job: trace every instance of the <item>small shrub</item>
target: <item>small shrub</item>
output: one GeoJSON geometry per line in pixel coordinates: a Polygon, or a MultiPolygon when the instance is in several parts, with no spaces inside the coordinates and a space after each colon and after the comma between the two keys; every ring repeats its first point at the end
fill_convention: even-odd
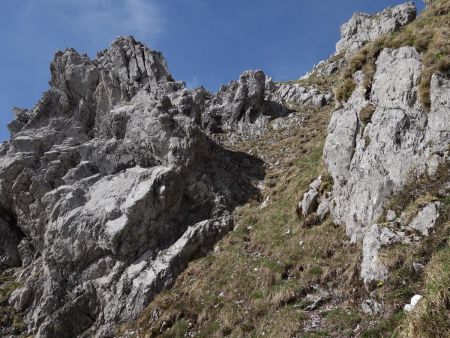
{"type": "Polygon", "coordinates": [[[356,84],[353,78],[346,78],[342,84],[342,85],[338,87],[335,91],[335,97],[338,102],[347,102],[348,100],[351,96],[356,87],[356,84]]]}
{"type": "Polygon", "coordinates": [[[317,266],[314,267],[313,267],[309,270],[309,274],[313,276],[321,276],[323,273],[323,269],[321,267],[317,266]]]}
{"type": "Polygon", "coordinates": [[[369,103],[370,104],[368,104],[362,108],[359,114],[360,120],[366,125],[370,123],[374,112],[375,111],[375,107],[374,105],[369,103]]]}
{"type": "Polygon", "coordinates": [[[312,227],[317,225],[320,224],[320,218],[317,213],[314,212],[306,217],[302,224],[303,227],[306,228],[312,228],[312,227]]]}
{"type": "Polygon", "coordinates": [[[334,182],[333,178],[327,171],[327,173],[322,175],[322,180],[320,190],[321,194],[326,193],[324,192],[329,192],[333,190],[334,182]]]}
{"type": "Polygon", "coordinates": [[[288,288],[283,288],[275,292],[270,295],[270,301],[272,305],[276,308],[279,308],[283,306],[291,303],[297,300],[299,295],[296,291],[291,288],[287,287],[288,288]]]}

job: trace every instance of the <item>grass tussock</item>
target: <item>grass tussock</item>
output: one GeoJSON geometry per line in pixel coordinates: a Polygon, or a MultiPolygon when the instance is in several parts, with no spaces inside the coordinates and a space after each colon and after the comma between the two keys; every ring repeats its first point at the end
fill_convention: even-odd
{"type": "Polygon", "coordinates": [[[428,110],[431,106],[430,95],[430,84],[432,75],[436,73],[447,73],[450,69],[450,1],[446,0],[437,0],[425,11],[419,15],[417,19],[400,30],[391,34],[383,36],[375,41],[370,42],[354,55],[349,62],[347,68],[344,72],[338,87],[335,91],[337,93],[346,93],[346,95],[335,96],[338,101],[346,101],[349,97],[349,87],[348,82],[352,80],[352,75],[357,71],[362,70],[365,76],[364,85],[368,96],[370,94],[371,86],[376,68],[376,61],[382,49],[387,48],[391,48],[396,49],[405,46],[411,46],[415,47],[417,51],[423,55],[422,59],[423,67],[421,79],[419,86],[419,99],[423,107],[428,110]]]}
{"type": "Polygon", "coordinates": [[[25,330],[26,326],[23,321],[21,314],[16,311],[13,307],[9,306],[8,299],[12,292],[21,286],[21,284],[16,282],[13,276],[5,273],[0,275],[0,330],[7,328],[13,334],[19,334],[25,330]]]}
{"type": "Polygon", "coordinates": [[[359,114],[360,119],[364,125],[366,125],[370,123],[372,119],[372,117],[375,111],[375,106],[371,104],[368,104],[362,108],[359,114]]]}
{"type": "Polygon", "coordinates": [[[440,251],[433,256],[425,271],[425,280],[424,297],[413,311],[408,314],[402,333],[406,337],[450,337],[450,245],[447,245],[440,251]]]}
{"type": "Polygon", "coordinates": [[[346,102],[351,96],[356,87],[356,84],[352,77],[348,77],[343,80],[343,84],[335,89],[334,93],[335,95],[335,99],[339,102],[346,102]]]}

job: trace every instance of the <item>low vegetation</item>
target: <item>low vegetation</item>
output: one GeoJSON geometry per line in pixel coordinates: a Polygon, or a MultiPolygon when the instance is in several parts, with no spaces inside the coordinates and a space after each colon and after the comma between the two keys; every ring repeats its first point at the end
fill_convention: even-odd
{"type": "MultiPolygon", "coordinates": [[[[380,253],[381,259],[392,272],[388,280],[377,292],[379,297],[390,300],[387,304],[387,321],[398,337],[450,337],[450,288],[450,200],[445,185],[450,179],[450,163],[444,163],[438,167],[436,173],[432,176],[425,174],[419,177],[412,177],[402,190],[393,196],[386,205],[385,210],[393,210],[398,216],[403,213],[402,217],[407,223],[416,215],[418,211],[429,203],[435,201],[441,201],[440,215],[435,226],[435,232],[430,236],[417,243],[409,245],[401,244],[382,249],[380,253]],[[402,309],[404,304],[409,302],[410,298],[416,294],[425,296],[413,312],[406,315],[402,309]]],[[[382,334],[372,336],[382,337],[382,334]]]]}
{"type": "MultiPolygon", "coordinates": [[[[240,208],[236,213],[237,228],[216,245],[215,250],[206,256],[195,261],[181,274],[173,288],[157,296],[138,321],[122,326],[122,332],[138,332],[146,337],[225,337],[351,337],[386,337],[389,332],[394,337],[406,336],[437,337],[446,330],[445,324],[438,324],[438,328],[426,327],[427,318],[437,305],[429,306],[413,315],[406,315],[403,308],[414,294],[422,294],[440,306],[441,318],[446,310],[447,293],[431,293],[432,285],[445,292],[446,279],[435,281],[443,267],[442,251],[447,250],[450,227],[446,216],[441,217],[434,233],[426,239],[413,245],[398,245],[381,251],[381,258],[392,272],[388,280],[368,290],[362,285],[359,275],[361,247],[350,243],[344,228],[336,226],[328,219],[321,223],[306,224],[307,220],[298,217],[294,206],[311,183],[320,173],[324,176],[322,190],[330,190],[333,183],[323,167],[322,150],[326,129],[332,108],[327,107],[311,114],[304,126],[284,131],[272,131],[261,140],[243,143],[237,146],[236,150],[250,152],[262,158],[267,162],[266,186],[261,197],[240,208]],[[380,315],[372,316],[362,313],[360,304],[367,298],[376,298],[384,303],[385,311],[380,315]],[[306,295],[318,296],[325,292],[316,306],[306,295]],[[426,273],[414,270],[417,263],[426,267],[426,273]]],[[[435,178],[428,177],[413,181],[386,204],[398,214],[424,202],[424,194],[428,192],[444,200],[444,194],[438,194],[439,187],[448,177],[450,171],[442,165],[435,178]]],[[[441,215],[450,215],[446,208],[441,215]]]]}
{"type": "Polygon", "coordinates": [[[450,246],[448,242],[442,249],[433,255],[424,273],[425,276],[424,297],[418,305],[416,309],[407,316],[402,332],[407,337],[450,337],[450,246]]]}
{"type": "Polygon", "coordinates": [[[368,104],[362,108],[359,114],[359,117],[361,121],[364,125],[366,125],[370,123],[375,110],[375,106],[371,104],[368,104]]]}
{"type": "Polygon", "coordinates": [[[21,316],[13,307],[9,306],[8,301],[9,297],[13,291],[22,286],[18,283],[17,283],[12,275],[7,273],[0,274],[0,331],[3,328],[7,328],[10,330],[9,334],[17,334],[21,333],[25,329],[25,325],[22,320],[21,316]]]}

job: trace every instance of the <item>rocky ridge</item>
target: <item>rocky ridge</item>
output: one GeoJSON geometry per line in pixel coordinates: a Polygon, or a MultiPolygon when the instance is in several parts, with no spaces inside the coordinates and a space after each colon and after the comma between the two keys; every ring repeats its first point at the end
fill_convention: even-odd
{"type": "Polygon", "coordinates": [[[189,260],[207,250],[224,234],[233,228],[232,209],[258,194],[256,184],[264,175],[263,163],[253,156],[229,151],[213,140],[255,139],[267,130],[270,120],[291,113],[285,102],[321,106],[331,100],[331,94],[293,85],[276,86],[262,71],[249,71],[213,95],[202,88],[187,90],[183,83],[173,80],[161,53],[149,49],[130,37],[120,37],[93,60],[71,49],[56,54],[51,66],[51,88],[32,110],[15,109],[15,120],[9,124],[12,141],[2,144],[0,177],[1,243],[0,249],[2,268],[21,266],[17,276],[23,286],[11,295],[9,301],[17,310],[24,313],[29,332],[40,337],[85,336],[110,336],[118,323],[135,318],[158,292],[170,286],[189,260]]]}

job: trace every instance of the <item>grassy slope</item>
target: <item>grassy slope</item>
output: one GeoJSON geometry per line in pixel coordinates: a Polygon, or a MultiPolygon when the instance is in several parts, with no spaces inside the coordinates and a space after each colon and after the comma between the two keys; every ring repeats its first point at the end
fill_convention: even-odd
{"type": "MultiPolygon", "coordinates": [[[[367,291],[359,281],[360,247],[349,243],[343,228],[335,226],[329,219],[318,225],[310,226],[296,215],[296,205],[312,180],[320,174],[326,175],[322,160],[322,149],[328,123],[333,109],[328,106],[319,110],[310,110],[304,123],[284,131],[272,131],[260,140],[236,145],[235,150],[250,152],[264,159],[268,168],[262,195],[236,211],[237,228],[218,243],[215,250],[206,256],[193,262],[179,277],[171,290],[161,293],[148,307],[138,321],[124,326],[121,330],[131,329],[143,336],[183,337],[188,336],[209,337],[350,337],[450,337],[450,199],[439,190],[450,178],[450,165],[441,167],[435,178],[423,177],[408,184],[403,191],[393,197],[387,207],[399,213],[406,211],[413,216],[429,200],[441,200],[444,205],[436,232],[422,242],[412,245],[398,245],[381,251],[381,256],[392,272],[389,280],[367,291]],[[360,311],[360,303],[370,296],[386,303],[383,316],[367,316],[360,311]],[[316,294],[317,285],[331,294],[318,308],[308,312],[306,294],[316,294]],[[414,294],[421,294],[425,297],[412,314],[405,314],[402,308],[414,294]],[[413,263],[420,263],[426,267],[422,273],[414,272],[413,263]],[[266,208],[261,208],[261,203],[268,198],[266,208]]],[[[325,80],[315,75],[301,82],[329,90],[339,81],[344,89],[336,92],[339,99],[346,99],[353,88],[349,75],[362,68],[368,77],[367,88],[374,71],[374,62],[382,47],[395,48],[406,45],[413,45],[424,54],[424,70],[421,86],[421,100],[426,108],[429,104],[428,86],[432,72],[448,70],[450,63],[450,0],[437,0],[431,8],[403,30],[369,44],[349,62],[348,69],[325,80]]],[[[13,309],[9,307],[6,300],[11,291],[18,286],[10,276],[0,276],[0,325],[13,326],[20,332],[24,325],[13,309]]]]}

